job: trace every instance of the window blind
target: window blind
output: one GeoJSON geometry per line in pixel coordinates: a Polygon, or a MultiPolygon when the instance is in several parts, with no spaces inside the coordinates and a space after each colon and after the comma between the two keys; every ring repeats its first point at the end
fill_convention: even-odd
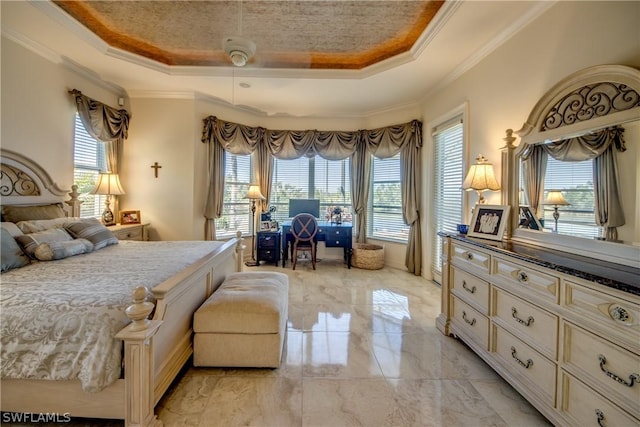
{"type": "MultiPolygon", "coordinates": [[[[593,176],[593,161],[571,162],[558,161],[549,156],[547,166],[544,185],[545,199],[549,190],[561,190],[565,198],[570,204],[569,206],[559,206],[560,219],[558,223],[558,231],[563,234],[567,234],[585,237],[598,237],[599,229],[595,221],[595,206],[593,176]]],[[[554,210],[553,205],[543,205],[544,211],[545,228],[553,229],[555,222],[552,215],[554,210]]]]}
{"type": "Polygon", "coordinates": [[[463,126],[460,118],[456,118],[445,123],[449,126],[442,125],[436,128],[434,135],[434,156],[433,179],[434,186],[433,205],[433,234],[438,237],[432,240],[432,252],[431,266],[434,276],[437,280],[441,275],[441,261],[442,255],[441,238],[435,234],[439,231],[456,232],[456,225],[462,222],[463,194],[461,187],[464,175],[463,166],[463,126]]]}
{"type": "Polygon", "coordinates": [[[78,187],[78,191],[81,195],[83,202],[80,206],[80,215],[83,217],[100,217],[103,209],[106,196],[93,195],[89,193],[95,189],[99,173],[106,170],[106,159],[105,155],[104,144],[98,141],[87,132],[78,114],[76,112],[74,123],[74,182],[78,187]]]}
{"type": "Polygon", "coordinates": [[[396,240],[406,242],[408,238],[409,227],[405,224],[402,213],[402,205],[400,175],[400,153],[390,158],[380,159],[374,157],[372,162],[371,187],[368,210],[368,237],[396,240]]]}
{"type": "MultiPolygon", "coordinates": [[[[245,235],[253,234],[253,226],[251,222],[250,200],[244,198],[248,191],[251,180],[251,163],[252,157],[248,155],[235,155],[227,152],[225,155],[225,182],[223,212],[222,216],[216,219],[216,233],[217,237],[233,237],[238,229],[245,235]]],[[[257,210],[255,215],[259,215],[259,210],[257,210]]]]}
{"type": "Polygon", "coordinates": [[[347,221],[351,220],[350,166],[350,159],[334,161],[315,156],[311,158],[303,157],[291,160],[275,159],[274,164],[271,199],[269,204],[276,206],[277,210],[272,215],[272,219],[280,221],[286,220],[289,216],[288,207],[290,199],[304,199],[311,198],[320,200],[320,213],[321,219],[328,219],[328,208],[340,206],[344,210],[343,219],[347,221]]]}

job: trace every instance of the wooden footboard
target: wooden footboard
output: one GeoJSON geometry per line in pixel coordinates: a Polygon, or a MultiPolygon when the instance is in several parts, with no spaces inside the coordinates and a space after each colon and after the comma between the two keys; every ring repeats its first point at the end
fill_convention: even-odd
{"type": "MultiPolygon", "coordinates": [[[[195,311],[211,294],[229,273],[242,270],[242,240],[238,232],[238,237],[224,243],[214,252],[175,276],[152,289],[156,302],[153,318],[149,320],[144,314],[119,332],[116,336],[124,341],[124,379],[116,382],[98,393],[87,393],[82,390],[79,381],[15,380],[2,380],[0,409],[4,411],[31,413],[51,413],[81,417],[125,419],[125,426],[157,426],[162,424],[154,415],[154,407],[192,354],[192,318],[195,311]]],[[[133,320],[143,312],[141,303],[127,308],[127,315],[133,320]]]]}

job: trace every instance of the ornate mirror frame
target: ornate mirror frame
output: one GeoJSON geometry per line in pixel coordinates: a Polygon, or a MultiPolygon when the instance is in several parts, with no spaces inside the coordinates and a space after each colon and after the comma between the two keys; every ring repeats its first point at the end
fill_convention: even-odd
{"type": "Polygon", "coordinates": [[[640,247],[552,233],[546,233],[518,228],[519,192],[519,158],[528,145],[564,139],[583,135],[591,131],[639,120],[640,116],[640,71],[631,67],[619,65],[600,65],[581,70],[567,77],[556,84],[538,101],[520,130],[514,133],[521,138],[519,146],[514,144],[517,139],[511,129],[507,130],[502,156],[502,179],[503,183],[502,200],[512,208],[511,220],[506,234],[512,240],[555,248],[560,250],[603,259],[622,264],[640,267],[640,247]]]}

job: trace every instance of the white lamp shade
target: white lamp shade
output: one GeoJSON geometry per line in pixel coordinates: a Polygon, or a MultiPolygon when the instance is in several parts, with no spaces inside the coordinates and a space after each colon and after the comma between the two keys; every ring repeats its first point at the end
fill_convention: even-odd
{"type": "Polygon", "coordinates": [[[562,192],[558,190],[552,190],[550,191],[549,191],[546,198],[543,203],[543,204],[548,205],[565,206],[570,204],[563,196],[562,192]]]}
{"type": "Polygon", "coordinates": [[[475,190],[480,191],[491,190],[495,191],[500,189],[500,185],[496,179],[495,176],[492,164],[487,162],[485,158],[481,155],[476,159],[478,163],[471,166],[463,183],[462,188],[466,190],[475,190]]]}
{"type": "Polygon", "coordinates": [[[258,184],[251,184],[247,193],[244,198],[246,199],[257,200],[264,200],[265,198],[261,193],[261,192],[260,188],[258,184]]]}
{"type": "Polygon", "coordinates": [[[118,174],[111,173],[107,172],[108,173],[100,173],[96,187],[92,192],[92,194],[103,195],[121,195],[125,193],[120,183],[118,174]]]}

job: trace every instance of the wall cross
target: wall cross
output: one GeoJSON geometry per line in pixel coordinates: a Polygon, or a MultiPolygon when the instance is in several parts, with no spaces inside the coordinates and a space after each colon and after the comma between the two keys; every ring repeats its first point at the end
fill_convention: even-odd
{"type": "Polygon", "coordinates": [[[150,168],[154,168],[155,179],[156,178],[158,177],[158,169],[163,167],[159,165],[158,162],[154,162],[154,164],[150,166],[152,167],[150,168]]]}

